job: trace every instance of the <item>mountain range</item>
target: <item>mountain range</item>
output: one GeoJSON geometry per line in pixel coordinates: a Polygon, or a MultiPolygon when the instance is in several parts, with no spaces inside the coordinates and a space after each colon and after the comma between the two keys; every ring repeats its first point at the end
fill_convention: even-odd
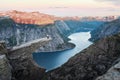
{"type": "Polygon", "coordinates": [[[77,16],[73,17],[60,17],[52,15],[42,13],[38,12],[28,12],[22,11],[12,10],[10,11],[0,12],[0,16],[4,16],[9,17],[15,21],[16,23],[29,24],[34,24],[41,25],[52,24],[55,22],[53,21],[60,20],[76,20],[85,21],[83,22],[88,21],[111,21],[116,19],[120,17],[118,16],[110,16],[98,17],[100,16],[92,17],[87,16],[89,17],[81,17],[77,16]]]}

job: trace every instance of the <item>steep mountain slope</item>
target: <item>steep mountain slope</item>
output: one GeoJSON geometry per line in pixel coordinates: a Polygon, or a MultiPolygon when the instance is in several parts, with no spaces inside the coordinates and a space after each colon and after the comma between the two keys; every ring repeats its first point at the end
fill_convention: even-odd
{"type": "Polygon", "coordinates": [[[58,30],[54,24],[45,25],[41,25],[40,27],[40,25],[24,24],[18,24],[13,21],[13,20],[8,17],[1,17],[0,20],[0,40],[5,40],[7,42],[7,46],[10,47],[17,45],[24,44],[26,42],[34,40],[40,38],[47,36],[45,35],[50,35],[52,37],[52,41],[47,44],[39,49],[39,51],[53,51],[62,50],[69,49],[74,47],[74,45],[67,42],[68,41],[66,37],[63,38],[60,34],[59,30],[58,30]]]}
{"type": "Polygon", "coordinates": [[[107,36],[110,36],[116,34],[120,32],[120,19],[115,20],[110,22],[108,22],[104,24],[100,27],[96,29],[91,32],[91,36],[90,40],[93,41],[94,41],[98,40],[107,36]]]}
{"type": "Polygon", "coordinates": [[[60,31],[62,34],[63,35],[67,36],[73,33],[80,32],[84,32],[91,31],[97,28],[105,22],[101,21],[96,21],[98,20],[94,21],[87,21],[73,20],[63,20],[65,21],[61,20],[57,20],[56,22],[55,20],[55,23],[57,27],[60,31]]]}
{"type": "Polygon", "coordinates": [[[59,20],[55,21],[55,24],[58,30],[60,31],[61,35],[63,35],[67,37],[72,33],[72,32],[69,26],[62,20],[59,20]]]}
{"type": "Polygon", "coordinates": [[[120,32],[119,34],[109,37],[105,38],[101,40],[100,40],[94,44],[82,51],[78,54],[73,57],[66,63],[60,67],[47,73],[44,77],[43,80],[95,80],[96,77],[101,75],[105,73],[110,67],[116,63],[117,63],[116,59],[120,58],[120,32]]]}
{"type": "Polygon", "coordinates": [[[82,31],[86,32],[87,31],[91,31],[98,27],[102,24],[104,23],[101,21],[96,21],[98,20],[94,21],[87,21],[73,20],[66,20],[65,22],[73,32],[77,32],[82,31]]]}

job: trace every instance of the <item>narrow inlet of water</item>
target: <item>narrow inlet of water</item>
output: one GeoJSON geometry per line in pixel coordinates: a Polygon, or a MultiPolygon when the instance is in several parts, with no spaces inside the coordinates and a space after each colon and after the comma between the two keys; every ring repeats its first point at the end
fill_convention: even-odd
{"type": "Polygon", "coordinates": [[[69,38],[72,40],[68,41],[76,45],[76,47],[70,50],[63,51],[53,52],[49,52],[35,53],[34,52],[33,57],[37,64],[38,64],[42,67],[46,69],[48,71],[52,70],[58,67],[59,67],[66,62],[73,56],[89,46],[90,45],[93,43],[87,40],[92,36],[90,36],[90,32],[78,32],[80,33],[75,33],[69,36],[69,38]]]}

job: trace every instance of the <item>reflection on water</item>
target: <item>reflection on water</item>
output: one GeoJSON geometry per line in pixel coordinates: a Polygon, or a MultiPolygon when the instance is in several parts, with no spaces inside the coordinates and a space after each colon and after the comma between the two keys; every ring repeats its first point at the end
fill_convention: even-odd
{"type": "Polygon", "coordinates": [[[47,68],[47,71],[54,69],[60,66],[66,62],[67,62],[69,58],[70,58],[81,51],[82,50],[86,48],[90,45],[93,44],[89,41],[88,40],[90,37],[90,32],[82,32],[78,33],[75,33],[69,36],[69,38],[72,40],[68,42],[70,42],[75,44],[77,46],[73,49],[59,52],[52,52],[38,53],[34,53],[33,56],[34,59],[40,66],[45,68],[46,70],[47,68]]]}

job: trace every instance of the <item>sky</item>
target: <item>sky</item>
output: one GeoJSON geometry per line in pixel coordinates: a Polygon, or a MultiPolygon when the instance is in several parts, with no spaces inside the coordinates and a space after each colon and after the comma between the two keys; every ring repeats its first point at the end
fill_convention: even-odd
{"type": "Polygon", "coordinates": [[[45,13],[57,16],[101,16],[116,15],[120,15],[120,0],[0,0],[0,11],[14,10],[27,11],[38,11],[42,13],[45,13]]]}

